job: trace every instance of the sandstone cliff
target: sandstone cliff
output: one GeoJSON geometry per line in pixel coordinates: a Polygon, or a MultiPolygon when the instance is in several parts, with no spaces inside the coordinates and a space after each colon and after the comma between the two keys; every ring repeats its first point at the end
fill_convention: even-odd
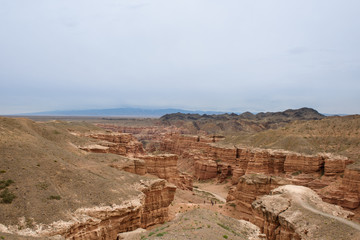
{"type": "Polygon", "coordinates": [[[269,240],[274,240],[278,239],[287,240],[293,239],[297,240],[343,239],[355,240],[360,238],[360,225],[345,219],[352,213],[342,210],[341,207],[322,202],[321,198],[312,190],[303,186],[286,185],[273,190],[270,195],[264,196],[252,203],[252,206],[255,217],[254,223],[261,228],[262,232],[264,232],[269,240]]]}
{"type": "Polygon", "coordinates": [[[173,154],[163,154],[159,155],[147,155],[139,156],[145,163],[147,173],[152,174],[168,181],[174,184],[182,189],[192,190],[192,176],[188,175],[184,173],[180,173],[177,168],[178,160],[178,156],[173,154]]]}
{"type": "Polygon", "coordinates": [[[116,133],[112,132],[107,134],[101,133],[93,133],[88,136],[95,139],[102,140],[95,144],[79,147],[83,150],[99,153],[99,152],[104,153],[111,153],[120,155],[125,156],[132,157],[144,154],[143,145],[135,138],[131,134],[123,133],[116,133]]]}
{"type": "Polygon", "coordinates": [[[320,194],[325,201],[345,207],[351,209],[355,209],[359,207],[360,203],[360,167],[353,167],[351,168],[346,168],[342,178],[338,179],[338,181],[332,183],[328,186],[324,188],[320,191],[320,194]]]}
{"type": "MultiPolygon", "coordinates": [[[[106,153],[92,153],[79,150],[77,146],[87,146],[103,140],[86,137],[89,132],[101,132],[91,124],[61,122],[57,121],[38,123],[25,119],[0,118],[0,146],[1,152],[0,181],[12,183],[6,186],[6,191],[14,197],[11,201],[3,202],[3,183],[1,187],[0,220],[0,231],[8,234],[13,234],[14,238],[19,235],[25,238],[60,235],[69,239],[116,239],[117,233],[141,227],[145,228],[168,220],[168,206],[173,200],[176,187],[164,180],[149,176],[142,176],[118,170],[118,167],[127,167],[130,172],[144,173],[145,161],[137,159],[130,159],[116,154],[106,153]]],[[[114,144],[121,142],[132,142],[131,137],[113,135],[114,144]]],[[[137,152],[136,148],[128,148],[133,153],[137,152]]]]}
{"type": "Polygon", "coordinates": [[[244,220],[250,221],[254,221],[253,216],[253,211],[251,205],[257,198],[257,197],[269,194],[271,190],[283,185],[289,184],[289,182],[279,177],[263,175],[264,174],[248,174],[250,175],[245,175],[240,178],[236,186],[231,188],[226,199],[228,204],[234,206],[236,211],[241,212],[244,220]]]}

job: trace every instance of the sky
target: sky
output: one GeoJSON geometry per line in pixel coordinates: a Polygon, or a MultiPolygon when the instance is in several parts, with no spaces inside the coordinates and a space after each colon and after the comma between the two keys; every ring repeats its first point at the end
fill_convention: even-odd
{"type": "Polygon", "coordinates": [[[45,111],[129,107],[166,108],[171,107],[192,110],[208,110],[241,112],[280,111],[292,108],[311,107],[323,113],[360,114],[360,1],[352,0],[170,0],[0,0],[0,114],[9,114],[45,111]]]}

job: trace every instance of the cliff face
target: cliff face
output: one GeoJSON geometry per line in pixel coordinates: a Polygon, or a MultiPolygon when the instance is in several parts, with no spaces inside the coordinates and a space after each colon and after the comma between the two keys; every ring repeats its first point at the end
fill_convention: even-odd
{"type": "Polygon", "coordinates": [[[178,156],[173,154],[166,154],[150,155],[146,154],[142,144],[130,133],[116,133],[112,132],[107,134],[90,134],[89,137],[102,141],[96,144],[83,147],[80,148],[83,150],[99,153],[111,153],[128,157],[136,157],[126,165],[122,164],[118,166],[115,162],[110,166],[136,174],[143,175],[147,173],[155,175],[170,182],[183,189],[187,189],[192,190],[192,177],[185,174],[180,173],[177,168],[178,156]]]}
{"type": "Polygon", "coordinates": [[[128,163],[126,164],[119,164],[113,163],[109,166],[119,169],[132,173],[139,175],[144,175],[147,173],[147,169],[145,163],[145,161],[140,159],[129,159],[128,163]]]}
{"type": "Polygon", "coordinates": [[[163,223],[168,220],[168,207],[173,200],[176,188],[175,186],[167,184],[165,180],[156,180],[149,183],[143,182],[139,188],[143,193],[138,198],[116,207],[116,205],[77,210],[73,216],[74,221],[65,223],[56,223],[51,227],[58,230],[41,234],[50,236],[57,234],[64,236],[68,239],[76,240],[107,239],[111,240],[116,239],[118,233],[130,231],[140,228],[145,228],[156,224],[163,223]]]}
{"type": "Polygon", "coordinates": [[[241,210],[250,215],[249,207],[255,196],[266,194],[272,189],[278,185],[266,182],[260,182],[254,185],[259,189],[254,189],[250,184],[244,186],[248,182],[241,178],[244,175],[256,174],[260,173],[269,176],[278,176],[283,178],[288,183],[309,187],[319,192],[325,201],[353,209],[357,208],[360,202],[359,183],[359,171],[348,169],[345,167],[352,162],[345,157],[333,156],[329,154],[309,155],[304,155],[288,151],[229,147],[227,148],[217,146],[213,144],[215,140],[211,137],[187,136],[176,134],[167,134],[161,140],[159,146],[161,151],[170,152],[178,155],[183,159],[191,159],[194,177],[200,180],[216,178],[221,182],[227,178],[231,178],[232,185],[238,185],[229,192],[229,198],[236,199],[245,207],[241,210]],[[249,193],[243,191],[249,191],[252,197],[247,197],[249,193]]]}
{"type": "Polygon", "coordinates": [[[172,183],[182,189],[187,189],[192,190],[192,177],[186,174],[180,173],[177,168],[178,156],[173,154],[163,154],[159,155],[149,155],[139,156],[145,163],[147,173],[155,175],[172,183]]]}
{"type": "Polygon", "coordinates": [[[319,196],[315,192],[308,188],[300,186],[286,185],[272,190],[271,195],[267,195],[260,198],[252,203],[254,218],[254,223],[261,228],[269,240],[275,240],[279,239],[286,240],[298,240],[302,239],[306,240],[327,239],[359,239],[360,235],[360,225],[354,223],[345,219],[351,215],[349,211],[344,211],[341,207],[323,202],[319,196]]]}
{"type": "Polygon", "coordinates": [[[355,209],[359,207],[360,203],[360,168],[346,168],[343,177],[336,182],[332,183],[328,186],[320,190],[320,194],[325,201],[345,207],[351,209],[355,209]]]}
{"type": "Polygon", "coordinates": [[[94,145],[86,146],[81,147],[82,150],[99,153],[111,153],[120,155],[125,156],[132,157],[144,154],[144,149],[142,144],[135,138],[130,134],[125,133],[121,133],[97,134],[95,133],[88,136],[94,139],[101,140],[94,145]]]}
{"type": "Polygon", "coordinates": [[[253,217],[253,213],[251,205],[256,198],[263,195],[269,194],[271,190],[278,187],[282,185],[289,184],[289,182],[279,177],[269,176],[261,174],[251,174],[240,177],[236,186],[231,188],[228,194],[227,199],[227,204],[234,205],[236,210],[241,212],[244,219],[248,221],[254,221],[253,217]]]}
{"type": "Polygon", "coordinates": [[[232,182],[235,184],[241,175],[255,173],[262,173],[268,175],[291,175],[291,178],[300,185],[306,185],[315,179],[323,175],[330,177],[338,176],[344,172],[346,165],[350,163],[346,158],[333,157],[327,154],[315,155],[304,155],[286,151],[229,147],[228,148],[212,145],[217,141],[210,137],[189,136],[185,136],[177,134],[170,134],[163,137],[161,141],[159,150],[176,154],[183,158],[189,159],[193,159],[194,177],[198,179],[206,179],[218,177],[220,181],[226,176],[233,176],[232,182]],[[300,174],[308,174],[307,178],[295,177],[300,174]]]}

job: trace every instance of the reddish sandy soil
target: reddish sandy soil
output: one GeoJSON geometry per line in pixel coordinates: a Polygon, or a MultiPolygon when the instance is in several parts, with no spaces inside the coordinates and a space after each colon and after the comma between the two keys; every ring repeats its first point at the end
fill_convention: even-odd
{"type": "Polygon", "coordinates": [[[210,210],[211,211],[220,213],[226,216],[233,217],[231,218],[241,219],[241,215],[235,211],[233,207],[220,202],[215,200],[211,195],[207,194],[203,194],[200,192],[196,191],[196,186],[199,189],[207,191],[215,194],[221,197],[226,199],[227,193],[231,183],[224,183],[218,184],[213,181],[208,181],[204,182],[194,182],[195,187],[193,193],[192,191],[177,189],[173,203],[169,206],[169,215],[172,220],[178,213],[182,213],[190,211],[197,208],[210,210]],[[212,200],[214,204],[211,203],[212,200]]]}

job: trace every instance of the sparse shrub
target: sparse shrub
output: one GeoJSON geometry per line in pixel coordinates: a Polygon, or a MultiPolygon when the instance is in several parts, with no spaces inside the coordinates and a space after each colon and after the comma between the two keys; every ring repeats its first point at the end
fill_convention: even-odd
{"type": "Polygon", "coordinates": [[[150,237],[151,236],[156,233],[154,232],[150,232],[148,236],[150,237]]]}
{"type": "Polygon", "coordinates": [[[61,196],[57,195],[52,195],[47,199],[52,200],[60,200],[61,198],[61,196]]]}
{"type": "Polygon", "coordinates": [[[230,228],[229,227],[224,225],[220,223],[217,223],[218,225],[226,230],[230,231],[230,228]]]}
{"type": "Polygon", "coordinates": [[[228,236],[227,235],[223,235],[224,240],[225,239],[228,239],[228,236]]]}
{"type": "Polygon", "coordinates": [[[0,195],[1,201],[1,203],[9,204],[13,202],[12,201],[17,197],[12,193],[6,188],[6,189],[2,191],[0,195]]]}
{"type": "Polygon", "coordinates": [[[6,180],[0,181],[0,190],[1,190],[9,186],[13,183],[14,183],[14,181],[10,179],[6,180]]]}
{"type": "Polygon", "coordinates": [[[54,130],[53,133],[56,134],[60,134],[60,132],[56,130],[54,130]]]}
{"type": "Polygon", "coordinates": [[[40,183],[36,185],[37,188],[41,190],[47,190],[49,186],[47,183],[43,182],[44,183],[40,183]]]}
{"type": "Polygon", "coordinates": [[[161,237],[165,235],[166,234],[168,233],[166,232],[161,232],[163,233],[159,233],[155,236],[160,237],[161,237]]]}
{"type": "Polygon", "coordinates": [[[5,173],[6,173],[6,170],[0,170],[0,174],[5,173]]]}
{"type": "Polygon", "coordinates": [[[290,175],[294,176],[297,176],[303,172],[301,171],[295,171],[297,172],[294,172],[290,175]]]}
{"type": "Polygon", "coordinates": [[[231,203],[229,204],[230,206],[235,208],[236,206],[236,204],[235,203],[231,203]]]}

